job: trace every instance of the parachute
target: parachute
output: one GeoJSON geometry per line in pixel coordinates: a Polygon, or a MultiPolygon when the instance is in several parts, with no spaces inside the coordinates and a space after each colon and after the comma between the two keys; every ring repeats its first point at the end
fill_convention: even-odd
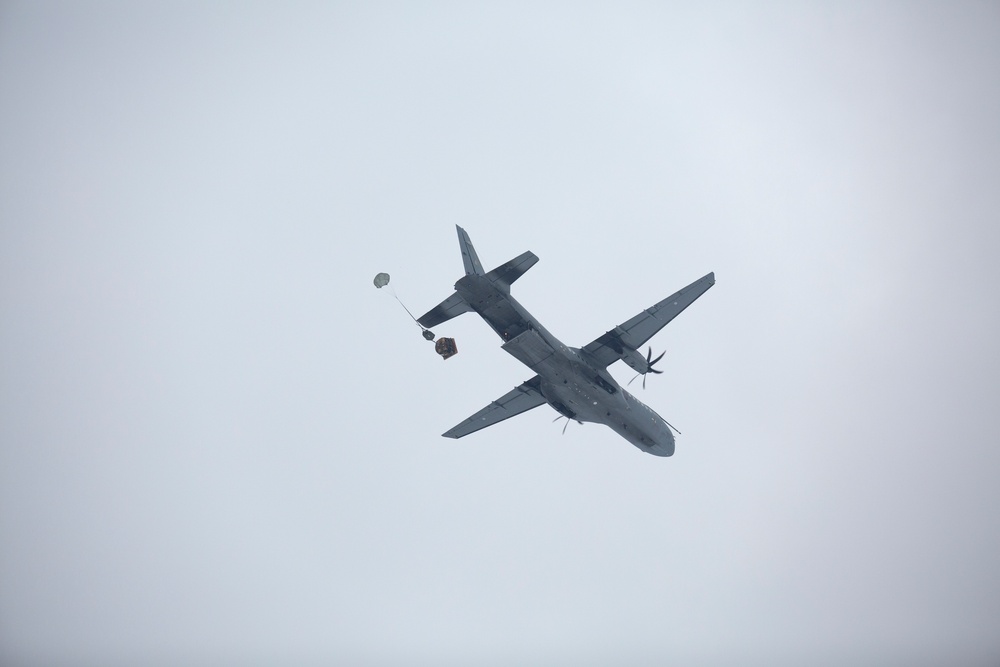
{"type": "MultiPolygon", "coordinates": [[[[436,352],[444,359],[446,359],[457,354],[457,348],[454,339],[446,338],[442,338],[437,341],[435,348],[436,352]]],[[[402,302],[396,294],[394,289],[390,286],[389,290],[407,313],[421,329],[423,338],[434,343],[435,337],[433,332],[427,329],[419,323],[406,306],[402,302]]],[[[374,277],[373,284],[380,289],[388,285],[390,281],[390,277],[388,273],[380,272],[374,277]]]]}

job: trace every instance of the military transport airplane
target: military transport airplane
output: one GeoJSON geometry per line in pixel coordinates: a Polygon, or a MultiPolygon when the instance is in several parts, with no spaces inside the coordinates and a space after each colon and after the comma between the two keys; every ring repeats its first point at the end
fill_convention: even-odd
{"type": "Polygon", "coordinates": [[[714,273],[710,273],[604,334],[582,348],[567,347],[551,334],[510,295],[510,285],[538,261],[538,257],[529,251],[486,273],[465,230],[456,226],[466,274],[455,283],[455,293],[417,320],[420,325],[428,329],[463,313],[473,311],[479,314],[503,340],[502,348],[534,371],[536,375],[443,434],[444,437],[459,438],[547,403],[566,419],[604,424],[641,450],[657,456],[672,456],[675,448],[674,437],[666,421],[620,386],[606,369],[619,358],[640,374],[659,373],[653,366],[662,356],[652,359],[651,349],[645,357],[638,351],[646,342],[715,283],[714,273]]]}

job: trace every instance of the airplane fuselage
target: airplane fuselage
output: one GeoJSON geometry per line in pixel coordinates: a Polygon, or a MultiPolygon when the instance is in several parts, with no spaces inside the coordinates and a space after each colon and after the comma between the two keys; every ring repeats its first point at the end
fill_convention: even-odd
{"type": "Polygon", "coordinates": [[[643,451],[658,456],[672,456],[675,446],[674,437],[665,420],[622,388],[601,364],[590,361],[587,351],[566,346],[550,333],[510,295],[508,285],[494,283],[482,275],[468,274],[455,283],[455,290],[469,306],[485,320],[504,342],[502,348],[537,373],[541,381],[539,389],[549,405],[565,417],[579,421],[604,424],[643,451]]]}

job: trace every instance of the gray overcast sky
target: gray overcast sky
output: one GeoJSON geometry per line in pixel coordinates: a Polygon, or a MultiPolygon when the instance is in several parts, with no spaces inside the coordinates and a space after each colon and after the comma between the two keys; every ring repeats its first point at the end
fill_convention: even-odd
{"type": "Polygon", "coordinates": [[[996,665],[1000,659],[1000,442],[1000,307],[1000,9],[996,3],[246,3],[6,2],[0,5],[0,661],[5,665],[609,665],[996,665]],[[389,294],[370,283],[383,270],[415,315],[440,302],[462,272],[454,224],[466,227],[488,269],[530,248],[542,260],[514,286],[514,295],[566,344],[581,345],[701,275],[715,270],[718,284],[651,342],[667,355],[641,398],[682,430],[673,459],[646,456],[604,427],[554,424],[546,407],[456,442],[438,435],[529,376],[479,318],[468,314],[436,329],[459,340],[459,355],[443,364],[389,294]]]}

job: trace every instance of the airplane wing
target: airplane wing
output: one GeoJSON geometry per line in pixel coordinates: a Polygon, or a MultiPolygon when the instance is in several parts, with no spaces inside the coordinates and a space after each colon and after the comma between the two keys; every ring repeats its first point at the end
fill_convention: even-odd
{"type": "Polygon", "coordinates": [[[536,376],[528,380],[443,434],[444,437],[459,438],[522,413],[546,403],[546,399],[542,395],[539,389],[541,382],[540,376],[536,376]]]}
{"type": "Polygon", "coordinates": [[[583,348],[594,359],[605,367],[621,358],[626,347],[636,351],[654,335],[712,286],[715,282],[714,272],[703,277],[649,308],[598,338],[583,348]]]}

